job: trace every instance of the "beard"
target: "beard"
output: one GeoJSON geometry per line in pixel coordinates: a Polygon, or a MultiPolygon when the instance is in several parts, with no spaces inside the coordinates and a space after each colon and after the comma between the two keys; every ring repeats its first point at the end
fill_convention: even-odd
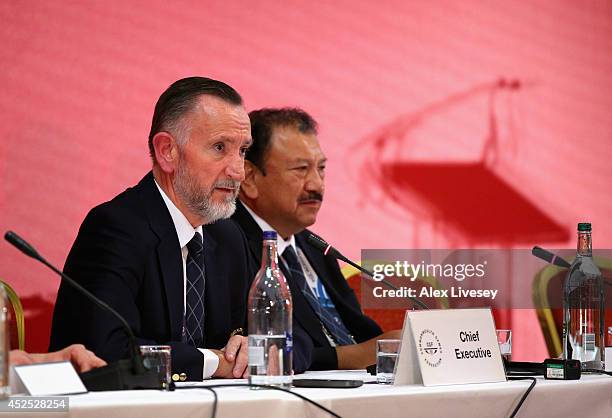
{"type": "Polygon", "coordinates": [[[204,224],[209,224],[221,219],[229,218],[234,212],[236,208],[236,199],[239,192],[240,182],[231,179],[219,180],[214,183],[211,187],[207,188],[200,185],[197,181],[197,176],[191,175],[185,163],[180,163],[178,167],[176,175],[173,181],[174,188],[178,196],[190,211],[204,219],[204,224]],[[214,202],[212,199],[212,193],[216,187],[229,188],[234,188],[234,193],[228,196],[221,202],[214,202]]]}

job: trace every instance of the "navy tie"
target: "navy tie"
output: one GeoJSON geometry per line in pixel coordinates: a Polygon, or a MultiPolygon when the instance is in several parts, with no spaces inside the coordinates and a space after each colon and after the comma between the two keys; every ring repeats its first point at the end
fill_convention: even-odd
{"type": "Polygon", "coordinates": [[[284,251],[282,256],[286,263],[291,276],[299,287],[302,293],[324,326],[331,334],[333,338],[338,345],[345,345],[354,344],[355,342],[336,311],[335,307],[322,307],[319,301],[312,291],[306,281],[302,267],[292,246],[290,245],[284,251]]]}
{"type": "Polygon", "coordinates": [[[204,276],[203,247],[202,236],[197,231],[194,236],[187,245],[188,251],[186,262],[186,304],[184,334],[184,341],[193,346],[198,347],[202,345],[204,332],[204,305],[203,301],[204,295],[204,276]]]}

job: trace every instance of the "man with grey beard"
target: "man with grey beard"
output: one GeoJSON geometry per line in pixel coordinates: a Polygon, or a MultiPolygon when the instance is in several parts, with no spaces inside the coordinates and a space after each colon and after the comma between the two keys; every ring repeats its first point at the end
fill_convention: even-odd
{"type": "MultiPolygon", "coordinates": [[[[110,201],[93,208],[84,221],[64,267],[66,273],[121,314],[129,323],[140,345],[170,345],[172,350],[172,371],[174,380],[199,380],[210,377],[244,378],[247,368],[247,339],[241,335],[246,326],[246,305],[249,283],[258,267],[250,261],[244,235],[228,218],[235,211],[235,201],[244,173],[244,156],[251,142],[250,124],[240,96],[233,88],[222,82],[200,77],[191,77],[174,82],[160,97],[155,107],[148,145],[153,164],[152,170],[135,187],[128,189],[110,201]]],[[[53,319],[50,350],[56,350],[80,342],[108,363],[128,356],[128,337],[118,321],[86,300],[63,282],[58,292],[53,319]]],[[[309,365],[308,347],[301,344],[294,354],[294,370],[304,371],[309,365]]]]}

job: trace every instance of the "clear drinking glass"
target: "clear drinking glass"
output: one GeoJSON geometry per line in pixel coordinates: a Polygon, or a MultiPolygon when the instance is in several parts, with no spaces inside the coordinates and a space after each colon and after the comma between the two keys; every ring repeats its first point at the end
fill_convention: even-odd
{"type": "Polygon", "coordinates": [[[502,357],[509,362],[511,360],[512,346],[512,330],[502,329],[500,330],[496,330],[497,339],[502,357]]]}
{"type": "Polygon", "coordinates": [[[382,339],[377,341],[377,356],[376,371],[377,383],[384,384],[392,384],[394,380],[394,371],[399,352],[400,344],[400,340],[396,339],[382,339]]]}
{"type": "Polygon", "coordinates": [[[167,345],[140,345],[140,351],[143,358],[143,363],[146,369],[153,370],[157,372],[161,386],[165,390],[169,390],[171,381],[171,346],[167,345]]]}

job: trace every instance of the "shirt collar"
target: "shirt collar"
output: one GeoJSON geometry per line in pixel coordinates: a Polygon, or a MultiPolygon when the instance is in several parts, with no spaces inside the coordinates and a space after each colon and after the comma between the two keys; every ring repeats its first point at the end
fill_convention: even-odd
{"type": "Polygon", "coordinates": [[[259,216],[250,208],[243,202],[242,202],[247,212],[251,215],[262,231],[272,231],[277,232],[277,250],[279,255],[282,255],[284,251],[288,246],[292,246],[297,255],[297,250],[295,238],[295,235],[292,235],[286,240],[271,226],[262,218],[259,216]]]}
{"type": "Polygon", "coordinates": [[[196,228],[192,226],[185,216],[175,205],[155,180],[155,183],[167,207],[172,219],[179,241],[180,247],[182,248],[186,246],[188,242],[192,239],[196,231],[203,235],[203,230],[201,225],[196,228]]]}

